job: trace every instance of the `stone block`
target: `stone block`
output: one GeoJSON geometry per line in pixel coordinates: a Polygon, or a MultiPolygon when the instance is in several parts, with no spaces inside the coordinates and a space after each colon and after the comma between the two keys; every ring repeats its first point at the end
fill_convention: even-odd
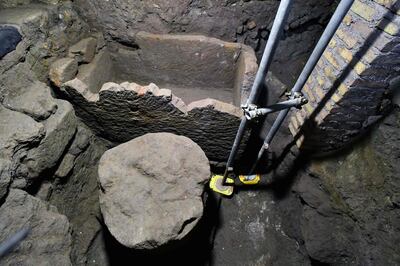
{"type": "Polygon", "coordinates": [[[159,132],[169,132],[189,137],[203,149],[210,160],[223,161],[227,159],[237,131],[242,115],[241,109],[232,105],[212,99],[206,99],[194,102],[186,106],[182,101],[167,90],[161,90],[155,85],[143,86],[133,83],[120,85],[115,83],[106,83],[98,94],[89,99],[83,95],[77,79],[64,83],[63,88],[70,96],[71,100],[75,106],[77,114],[96,132],[107,139],[119,143],[124,142],[148,133],[159,132]]]}
{"type": "Polygon", "coordinates": [[[316,86],[315,88],[314,86],[314,89],[319,100],[321,100],[325,97],[325,93],[320,86],[316,86]]]}
{"type": "Polygon", "coordinates": [[[77,73],[78,69],[78,63],[76,59],[72,58],[62,58],[57,60],[50,66],[49,77],[53,84],[60,88],[61,84],[65,82],[73,79],[77,73]]]}
{"type": "Polygon", "coordinates": [[[383,32],[380,33],[378,38],[374,39],[371,44],[372,46],[376,47],[379,51],[384,52],[384,53],[389,52],[394,48],[400,43],[400,38],[398,38],[387,33],[383,31],[383,32]]]}
{"type": "Polygon", "coordinates": [[[379,50],[378,51],[375,47],[371,47],[367,49],[364,54],[362,60],[367,63],[370,64],[379,57],[380,57],[381,54],[379,50]]]}
{"type": "Polygon", "coordinates": [[[139,84],[145,84],[154,83],[161,87],[171,89],[173,93],[187,103],[209,97],[235,104],[239,106],[241,101],[245,101],[250,89],[257,70],[257,61],[253,50],[244,44],[225,42],[214,38],[198,35],[153,34],[145,32],[140,32],[135,35],[135,48],[111,43],[109,48],[115,68],[115,78],[111,80],[119,83],[123,81],[132,81],[139,84]]]}
{"type": "Polygon", "coordinates": [[[334,36],[330,41],[328,45],[329,48],[333,48],[336,47],[337,43],[336,39],[335,38],[334,36]]]}
{"type": "Polygon", "coordinates": [[[73,155],[69,153],[67,153],[62,160],[57,170],[54,175],[55,177],[60,178],[64,178],[68,176],[68,175],[72,170],[74,166],[74,163],[76,156],[73,155]]]}
{"type": "Polygon", "coordinates": [[[302,126],[303,125],[305,121],[305,116],[304,118],[301,112],[295,112],[295,116],[298,122],[299,126],[302,126]]]}
{"type": "Polygon", "coordinates": [[[294,127],[292,128],[296,131],[299,127],[299,124],[297,120],[295,115],[292,115],[290,119],[290,124],[294,127]]]}
{"type": "Polygon", "coordinates": [[[45,171],[54,168],[60,160],[76,131],[77,120],[75,116],[74,111],[71,104],[63,100],[56,100],[58,107],[57,112],[42,123],[46,130],[46,134],[37,147],[29,151],[19,167],[19,176],[25,178],[26,184],[29,185],[45,171]]]}
{"type": "Polygon", "coordinates": [[[9,254],[2,258],[2,264],[7,265],[54,265],[67,266],[71,265],[70,255],[71,251],[71,235],[70,226],[67,217],[58,213],[56,208],[39,199],[32,196],[24,191],[16,189],[11,189],[9,194],[4,203],[0,208],[0,243],[4,241],[23,228],[30,228],[28,236],[9,254]]]}
{"type": "Polygon", "coordinates": [[[398,15],[400,15],[400,3],[396,0],[373,0],[377,3],[384,6],[390,10],[394,13],[398,15]]]}
{"type": "Polygon", "coordinates": [[[296,131],[294,124],[291,122],[290,121],[288,128],[289,126],[289,130],[294,137],[297,133],[297,129],[296,131]]]}
{"type": "Polygon", "coordinates": [[[308,103],[304,105],[305,111],[306,109],[307,113],[311,115],[313,113],[314,109],[314,107],[310,104],[312,103],[308,103]]]}
{"type": "Polygon", "coordinates": [[[112,72],[113,67],[109,52],[106,50],[102,50],[95,56],[92,62],[88,64],[80,65],[76,78],[83,82],[91,93],[97,93],[100,89],[103,84],[104,83],[112,79],[112,72]]]}
{"type": "Polygon", "coordinates": [[[23,86],[19,86],[13,90],[9,90],[9,91],[4,97],[3,105],[7,108],[13,110],[29,115],[37,121],[41,121],[47,119],[52,113],[56,112],[57,106],[56,102],[52,97],[50,92],[50,88],[43,83],[38,81],[34,81],[31,85],[27,87],[23,86]]]}
{"type": "Polygon", "coordinates": [[[314,94],[310,88],[308,84],[306,84],[303,89],[303,90],[305,93],[305,95],[308,99],[309,100],[313,102],[317,101],[316,100],[315,96],[314,95],[314,94]]]}
{"type": "Polygon", "coordinates": [[[0,119],[1,123],[0,132],[0,198],[3,198],[7,193],[9,186],[16,174],[16,169],[21,161],[26,155],[29,149],[38,145],[38,144],[43,138],[45,134],[45,130],[43,125],[37,122],[27,115],[7,109],[0,105],[0,119]]]}
{"type": "Polygon", "coordinates": [[[74,58],[80,63],[90,63],[93,59],[96,53],[97,41],[94,37],[90,37],[89,38],[83,39],[74,45],[69,48],[69,57],[74,58]]]}
{"type": "Polygon", "coordinates": [[[348,86],[344,85],[346,84],[341,83],[338,88],[338,90],[339,94],[343,96],[348,90],[348,86]]]}
{"type": "Polygon", "coordinates": [[[153,133],[139,137],[106,151],[100,160],[98,169],[100,186],[100,206],[106,224],[112,235],[123,245],[130,248],[152,250],[182,239],[194,228],[202,216],[203,212],[203,204],[202,197],[204,190],[204,185],[209,179],[211,174],[208,160],[201,148],[189,138],[168,133],[153,133]]]}

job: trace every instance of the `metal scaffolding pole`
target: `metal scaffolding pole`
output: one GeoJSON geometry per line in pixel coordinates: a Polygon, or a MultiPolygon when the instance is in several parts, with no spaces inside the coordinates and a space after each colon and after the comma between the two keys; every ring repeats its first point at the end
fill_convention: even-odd
{"type": "MultiPolygon", "coordinates": [[[[272,27],[271,32],[266,45],[259,68],[257,72],[256,77],[251,90],[250,95],[247,101],[247,105],[255,102],[259,94],[262,83],[263,84],[274,54],[290,10],[293,0],[282,0],[280,4],[272,27]]],[[[227,186],[226,182],[228,173],[232,167],[234,160],[236,156],[242,139],[247,126],[247,119],[243,117],[236,135],[227,163],[223,178],[222,184],[227,186]]]]}
{"type": "Polygon", "coordinates": [[[0,244],[0,258],[6,255],[10,252],[23,240],[27,237],[31,229],[29,228],[24,228],[22,229],[0,244]]]}
{"type": "MultiPolygon", "coordinates": [[[[345,16],[353,4],[354,0],[342,0],[339,4],[336,10],[328,24],[316,46],[302,71],[294,86],[291,91],[293,96],[296,92],[300,92],[326,48],[336,31],[345,16]]],[[[258,156],[250,172],[253,173],[259,161],[265,152],[268,148],[277,132],[281,126],[286,117],[290,110],[290,108],[280,111],[278,116],[268,133],[266,137],[262,146],[259,151],[258,156]]]]}

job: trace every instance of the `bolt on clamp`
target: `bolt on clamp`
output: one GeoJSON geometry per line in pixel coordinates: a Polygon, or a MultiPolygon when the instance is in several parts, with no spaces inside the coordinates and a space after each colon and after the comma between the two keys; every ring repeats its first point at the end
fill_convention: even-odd
{"type": "Polygon", "coordinates": [[[294,107],[297,108],[302,108],[300,107],[308,102],[308,101],[303,95],[303,94],[299,92],[295,92],[293,93],[289,93],[285,94],[287,95],[289,99],[288,100],[271,105],[264,108],[258,108],[257,105],[253,104],[246,104],[241,106],[242,110],[243,108],[244,115],[247,120],[252,120],[262,116],[264,116],[270,113],[271,113],[294,107]]]}
{"type": "Polygon", "coordinates": [[[251,120],[256,118],[260,116],[262,116],[262,112],[260,110],[257,106],[258,105],[252,104],[243,104],[245,105],[241,105],[241,107],[245,116],[247,120],[251,120]]]}

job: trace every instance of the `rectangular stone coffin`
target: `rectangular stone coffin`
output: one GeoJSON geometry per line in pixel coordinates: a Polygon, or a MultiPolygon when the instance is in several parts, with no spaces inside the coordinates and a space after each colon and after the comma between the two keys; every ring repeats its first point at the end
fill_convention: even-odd
{"type": "Polygon", "coordinates": [[[160,87],[169,89],[186,103],[206,98],[212,98],[239,106],[247,97],[257,70],[256,58],[252,49],[246,45],[226,42],[213,38],[196,35],[162,35],[140,32],[135,36],[136,43],[131,47],[115,44],[110,47],[115,73],[114,81],[119,83],[125,81],[131,81],[144,85],[155,83],[160,87]]]}

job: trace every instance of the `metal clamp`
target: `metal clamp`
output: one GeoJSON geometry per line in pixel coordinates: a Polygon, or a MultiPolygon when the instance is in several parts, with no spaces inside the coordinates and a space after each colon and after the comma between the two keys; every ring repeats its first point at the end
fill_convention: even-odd
{"type": "Polygon", "coordinates": [[[262,116],[261,108],[260,110],[257,106],[258,105],[252,104],[244,104],[246,105],[241,105],[241,107],[243,111],[244,115],[246,118],[246,119],[250,121],[251,120],[259,117],[262,116]]]}
{"type": "Polygon", "coordinates": [[[281,102],[268,106],[265,108],[258,108],[257,105],[253,104],[246,104],[241,106],[242,110],[243,108],[244,115],[247,120],[252,120],[268,114],[271,113],[294,107],[297,108],[302,108],[300,107],[308,102],[308,101],[303,95],[303,94],[299,92],[295,92],[293,93],[289,93],[285,94],[287,95],[289,99],[285,101],[281,102]]]}

